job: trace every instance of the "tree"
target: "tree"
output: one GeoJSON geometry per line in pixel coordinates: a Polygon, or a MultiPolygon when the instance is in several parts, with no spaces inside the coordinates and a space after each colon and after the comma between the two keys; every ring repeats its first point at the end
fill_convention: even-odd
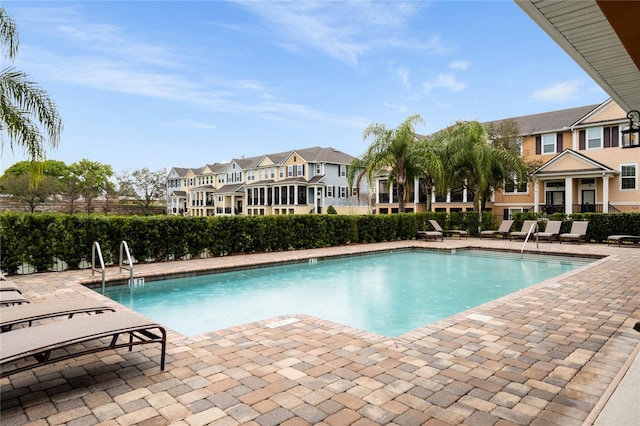
{"type": "Polygon", "coordinates": [[[1,185],[4,193],[12,195],[15,200],[28,206],[30,213],[34,213],[37,206],[51,196],[56,194],[59,187],[59,182],[57,178],[45,175],[36,182],[32,182],[31,173],[27,172],[17,176],[12,174],[3,176],[1,180],[1,185]]]}
{"type": "Polygon", "coordinates": [[[474,194],[474,210],[481,212],[492,191],[502,186],[505,180],[512,179],[516,175],[522,180],[526,175],[526,167],[519,153],[512,149],[507,149],[502,145],[491,145],[486,127],[477,121],[466,122],[459,122],[444,131],[444,136],[447,141],[446,154],[447,162],[445,166],[447,181],[447,187],[451,188],[461,184],[474,194]]]}
{"type": "MultiPolygon", "coordinates": [[[[56,160],[46,160],[39,163],[37,167],[41,172],[43,176],[49,176],[58,179],[62,179],[68,172],[68,167],[64,162],[56,160]]],[[[33,167],[33,162],[27,161],[20,161],[12,165],[5,170],[3,177],[8,177],[10,176],[17,177],[31,172],[33,167]]],[[[31,182],[33,185],[35,182],[31,182]]]]}
{"type": "Polygon", "coordinates": [[[444,182],[444,162],[445,144],[443,140],[437,137],[423,137],[418,139],[415,147],[417,168],[422,178],[422,184],[425,191],[427,204],[427,211],[432,211],[432,195],[438,183],[444,182]]]}
{"type": "Polygon", "coordinates": [[[166,188],[166,178],[167,174],[166,169],[152,171],[147,168],[142,168],[131,173],[127,170],[117,177],[120,189],[120,195],[133,198],[140,205],[144,207],[146,214],[151,214],[150,208],[158,199],[163,198],[163,194],[166,188]]]}
{"type": "MultiPolygon", "coordinates": [[[[53,148],[57,147],[62,129],[62,121],[54,102],[48,95],[46,91],[39,87],[36,83],[29,80],[27,74],[12,67],[5,67],[0,72],[0,149],[4,148],[4,141],[7,137],[9,146],[12,151],[16,146],[20,146],[26,151],[32,162],[31,172],[38,178],[42,176],[39,162],[45,158],[45,146],[48,145],[53,148]]],[[[0,7],[0,44],[4,52],[3,56],[12,63],[17,53],[19,44],[17,30],[15,24],[4,8],[0,7]]]]}
{"type": "Polygon", "coordinates": [[[387,129],[384,124],[375,123],[366,128],[363,134],[363,140],[374,139],[366,152],[359,158],[354,159],[348,179],[351,186],[355,178],[358,183],[365,174],[369,182],[373,182],[374,178],[382,172],[389,172],[388,185],[396,184],[398,195],[398,212],[404,212],[405,208],[407,183],[414,179],[419,173],[415,147],[417,137],[414,128],[415,124],[422,123],[422,118],[418,115],[413,115],[408,118],[395,129],[387,129]],[[363,172],[357,173],[357,169],[363,172]]]}
{"type": "Polygon", "coordinates": [[[69,174],[65,179],[68,185],[67,189],[69,190],[68,195],[79,194],[83,197],[87,204],[87,213],[92,213],[92,203],[93,199],[101,195],[106,189],[108,180],[114,174],[111,166],[96,162],[87,159],[83,159],[78,162],[69,165],[69,174]]]}

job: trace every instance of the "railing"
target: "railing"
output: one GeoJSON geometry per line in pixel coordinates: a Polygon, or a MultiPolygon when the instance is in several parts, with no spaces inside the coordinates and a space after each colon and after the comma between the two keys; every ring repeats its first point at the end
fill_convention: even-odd
{"type": "Polygon", "coordinates": [[[536,248],[538,248],[539,239],[538,238],[538,226],[537,222],[532,224],[525,238],[523,245],[521,249],[521,259],[523,258],[524,250],[525,247],[534,229],[535,229],[536,233],[536,248]]]}
{"type": "Polygon", "coordinates": [[[572,207],[572,211],[578,213],[587,213],[591,212],[596,213],[602,213],[603,211],[603,204],[573,204],[572,207]]]}
{"type": "Polygon", "coordinates": [[[122,241],[120,245],[119,266],[119,273],[121,273],[123,269],[129,270],[129,286],[131,287],[133,280],[133,275],[134,273],[133,268],[133,264],[128,245],[126,241],[122,241]],[[123,263],[123,254],[126,254],[127,259],[127,263],[125,266],[123,263]]]}
{"type": "Polygon", "coordinates": [[[100,246],[98,242],[94,242],[92,248],[92,263],[91,261],[92,276],[94,276],[95,272],[99,271],[102,275],[102,294],[105,290],[105,266],[100,246]],[[95,263],[96,257],[96,253],[100,263],[100,269],[97,268],[95,263]]]}
{"type": "Polygon", "coordinates": [[[620,210],[609,203],[608,206],[608,212],[611,213],[621,213],[621,210],[620,210]]]}

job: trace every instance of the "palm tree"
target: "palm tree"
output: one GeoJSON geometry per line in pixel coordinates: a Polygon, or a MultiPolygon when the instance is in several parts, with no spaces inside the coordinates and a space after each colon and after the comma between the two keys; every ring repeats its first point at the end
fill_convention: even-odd
{"type": "Polygon", "coordinates": [[[437,134],[431,137],[422,137],[417,139],[417,143],[415,148],[416,156],[417,168],[422,179],[422,184],[426,195],[427,211],[432,211],[432,196],[434,189],[439,187],[444,180],[444,155],[446,146],[443,139],[439,137],[441,135],[437,134]]]}
{"type": "Polygon", "coordinates": [[[512,179],[515,174],[521,178],[526,175],[526,169],[521,156],[514,151],[498,145],[494,146],[489,140],[486,126],[476,121],[469,122],[459,122],[447,130],[448,143],[447,147],[448,155],[447,174],[449,188],[457,183],[464,182],[464,186],[474,194],[474,210],[481,212],[492,191],[500,187],[505,180],[512,179]]]}
{"type": "MultiPolygon", "coordinates": [[[[4,139],[8,136],[8,144],[12,151],[17,146],[21,146],[26,152],[34,165],[43,160],[45,156],[45,145],[55,148],[58,144],[62,127],[62,122],[54,102],[43,89],[39,87],[36,83],[29,80],[27,74],[12,67],[7,67],[0,71],[0,148],[4,148],[4,139]]],[[[4,8],[0,7],[0,45],[4,51],[2,55],[12,63],[17,53],[19,44],[18,36],[15,24],[4,8]]]]}
{"type": "Polygon", "coordinates": [[[363,134],[363,139],[373,138],[372,143],[361,157],[354,160],[348,176],[351,186],[354,179],[359,183],[362,177],[367,176],[367,181],[372,182],[381,172],[389,172],[388,186],[393,183],[397,184],[398,206],[399,212],[404,212],[405,208],[407,183],[411,181],[418,173],[415,148],[416,142],[415,124],[424,122],[419,115],[413,115],[408,118],[395,129],[389,129],[383,124],[375,123],[366,128],[363,134]]]}

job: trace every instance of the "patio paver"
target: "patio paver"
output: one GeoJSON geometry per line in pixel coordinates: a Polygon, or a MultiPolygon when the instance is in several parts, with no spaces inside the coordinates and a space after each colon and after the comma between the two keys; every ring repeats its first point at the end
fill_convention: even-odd
{"type": "MultiPolygon", "coordinates": [[[[640,318],[640,249],[596,244],[541,244],[537,250],[530,242],[528,250],[549,253],[586,254],[608,256],[592,264],[393,339],[294,312],[283,312],[283,316],[189,338],[169,329],[166,371],[159,371],[159,349],[141,347],[93,354],[1,378],[1,419],[3,425],[42,424],[169,424],[340,425],[395,424],[399,425],[438,424],[495,425],[501,424],[564,425],[592,423],[637,353],[640,335],[631,328],[640,318]],[[294,316],[297,320],[271,329],[265,325],[294,316]]],[[[328,255],[348,255],[364,251],[421,247],[448,250],[479,246],[497,250],[519,250],[523,242],[473,239],[465,240],[407,241],[141,265],[135,265],[136,276],[152,276],[178,272],[187,275],[200,271],[276,261],[286,262],[328,255]]],[[[34,301],[81,295],[98,298],[120,309],[125,308],[80,284],[96,281],[86,270],[9,277],[34,301]]],[[[108,277],[117,276],[117,268],[109,268],[108,277]]],[[[640,410],[640,404],[626,409],[640,410]]]]}

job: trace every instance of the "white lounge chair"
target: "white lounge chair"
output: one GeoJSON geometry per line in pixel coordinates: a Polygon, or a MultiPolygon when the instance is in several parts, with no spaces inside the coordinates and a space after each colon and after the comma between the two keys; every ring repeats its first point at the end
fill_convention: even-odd
{"type": "Polygon", "coordinates": [[[559,238],[561,243],[566,241],[581,243],[579,242],[588,240],[586,235],[589,222],[585,221],[574,221],[571,228],[570,232],[566,233],[560,234],[559,238]]]}

